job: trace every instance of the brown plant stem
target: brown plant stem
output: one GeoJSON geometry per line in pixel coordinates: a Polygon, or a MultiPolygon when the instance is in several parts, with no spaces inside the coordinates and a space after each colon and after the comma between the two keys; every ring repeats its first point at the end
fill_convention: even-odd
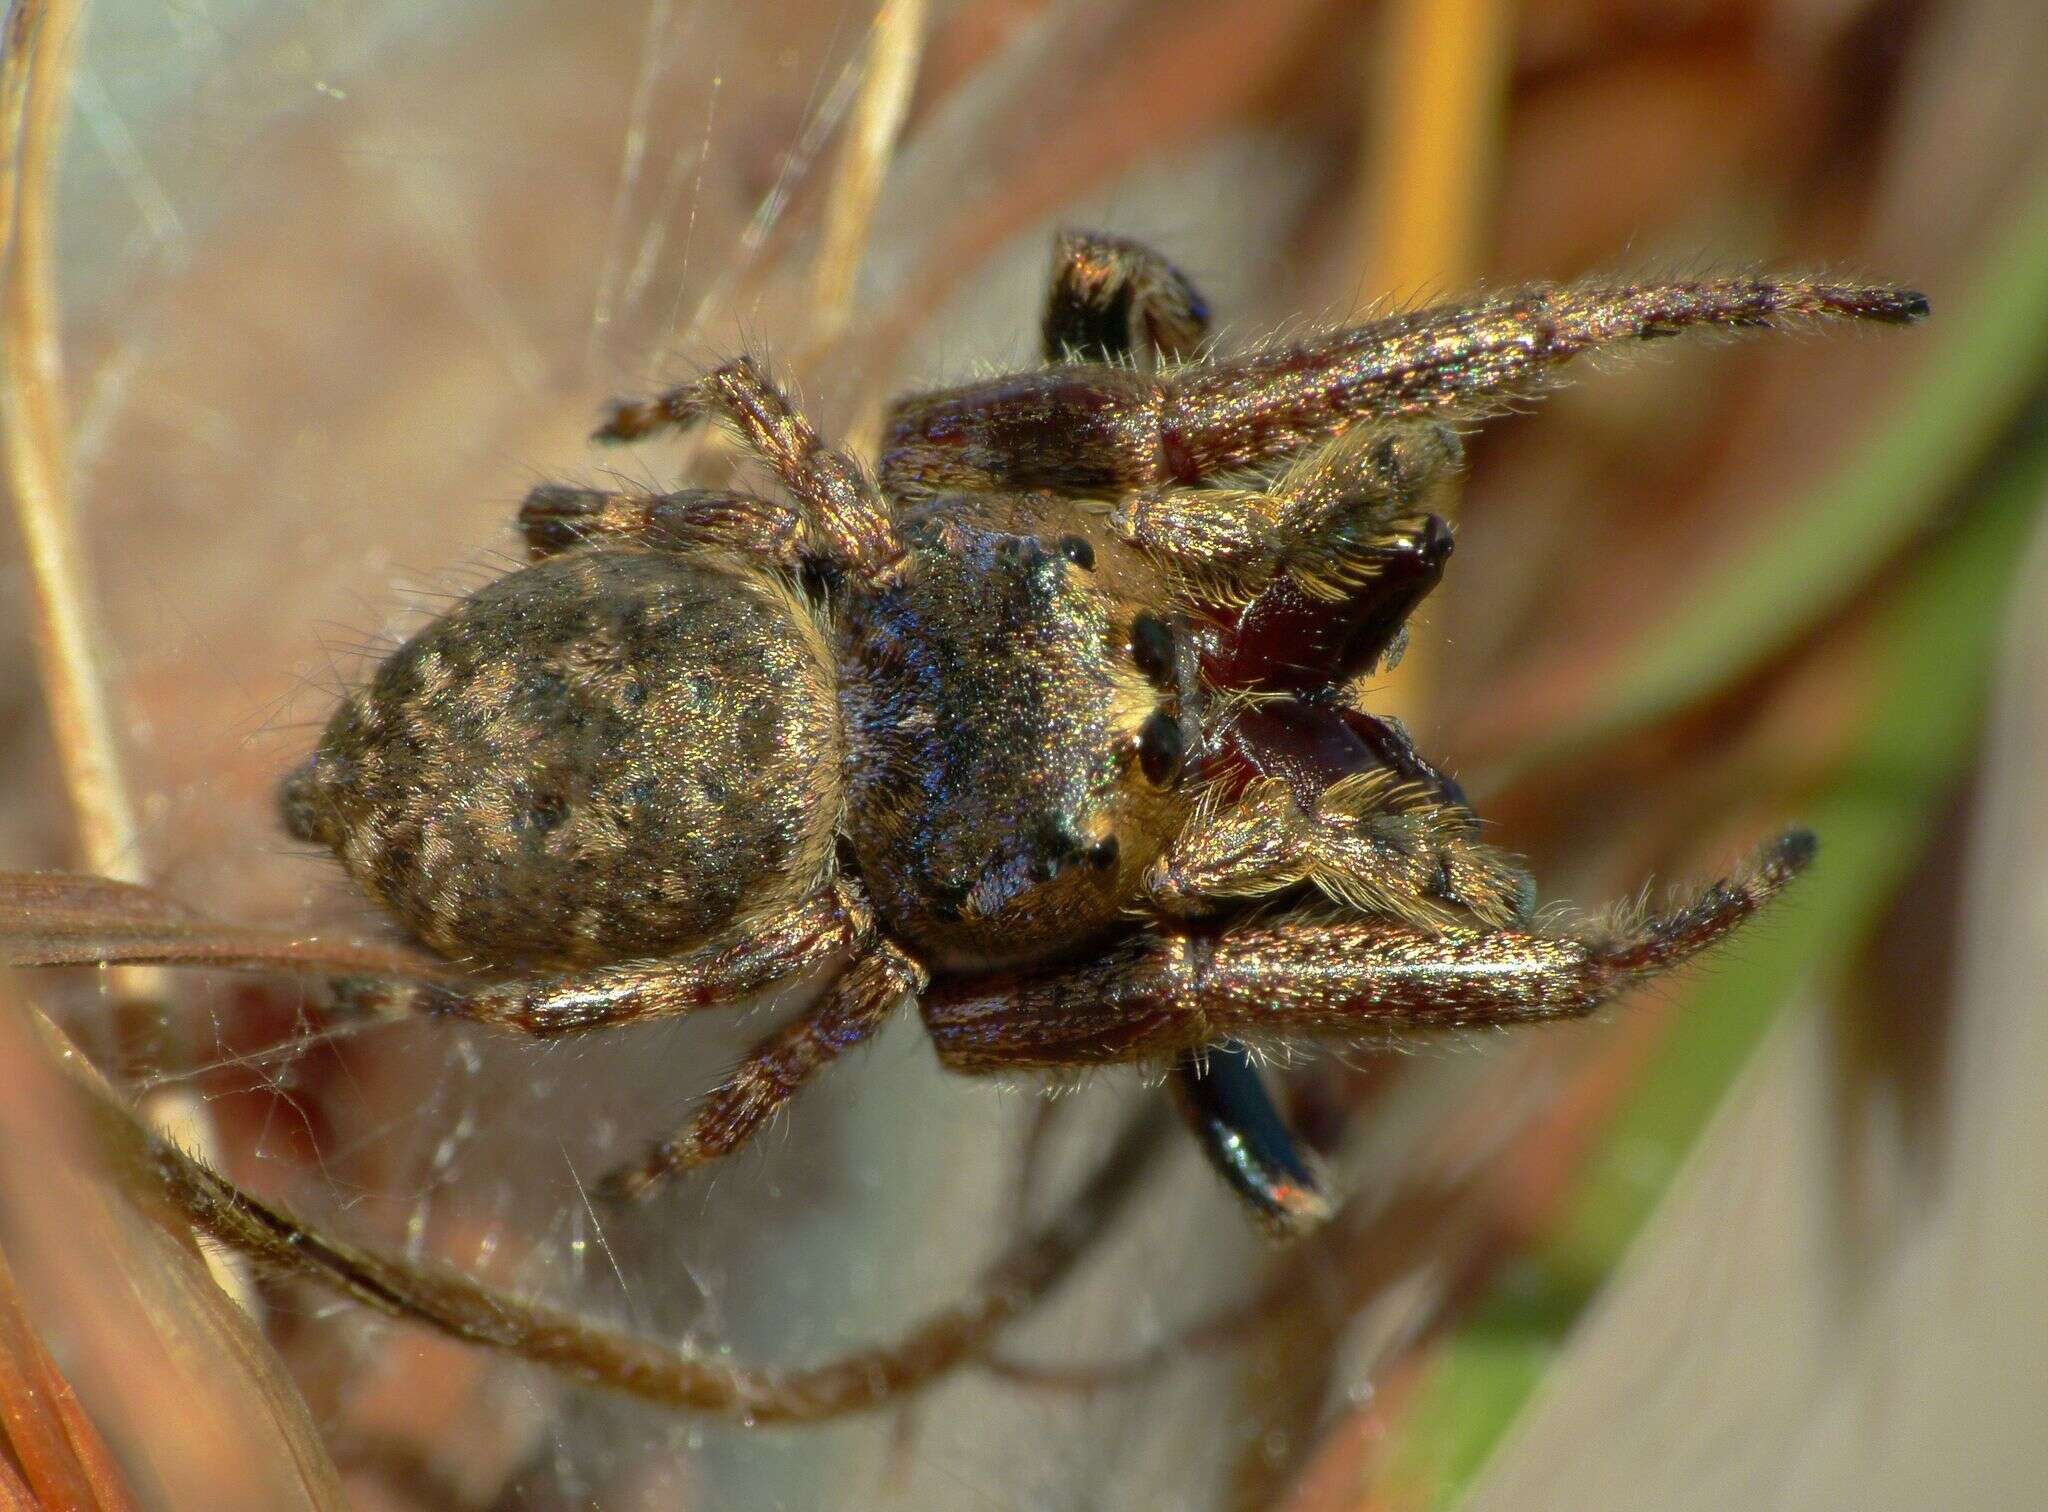
{"type": "Polygon", "coordinates": [[[387,1315],[427,1326],[464,1342],[495,1348],[583,1382],[663,1406],[761,1424],[817,1421],[876,1408],[907,1397],[983,1354],[998,1330],[1044,1300],[1066,1279],[1133,1199],[1162,1147],[1165,1125],[1156,1108],[1127,1128],[1086,1182],[1047,1219],[1010,1241],[965,1298],[928,1316],[896,1340],[806,1367],[774,1369],[733,1365],[497,1288],[446,1265],[405,1260],[315,1232],[281,1208],[258,1200],[141,1123],[52,1025],[37,1016],[55,1057],[86,1095],[111,1162],[144,1189],[158,1193],[199,1231],[269,1271],[313,1280],[387,1315]]]}

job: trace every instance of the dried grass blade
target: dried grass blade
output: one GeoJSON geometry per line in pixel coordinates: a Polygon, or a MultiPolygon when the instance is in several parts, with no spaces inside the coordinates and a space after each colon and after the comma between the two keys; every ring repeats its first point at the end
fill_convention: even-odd
{"type": "Polygon", "coordinates": [[[0,1426],[4,1426],[8,1454],[20,1469],[37,1506],[90,1509],[100,1505],[56,1406],[70,1392],[41,1347],[4,1259],[0,1259],[0,1426]]]}
{"type": "Polygon", "coordinates": [[[865,63],[865,75],[848,124],[848,131],[830,190],[821,243],[814,269],[815,328],[819,342],[828,342],[844,328],[850,315],[857,276],[868,241],[874,212],[911,102],[925,38],[927,5],[924,0],[883,0],[875,19],[865,63]]]}
{"type": "Polygon", "coordinates": [[[139,830],[127,788],[95,651],[92,602],[67,492],[61,364],[56,323],[51,185],[77,10],[74,0],[18,0],[8,18],[5,57],[0,59],[0,212],[5,212],[6,254],[0,261],[0,458],[27,550],[41,679],[86,863],[96,871],[123,878],[140,877],[139,830]]]}
{"type": "Polygon", "coordinates": [[[458,975],[450,967],[404,947],[213,922],[153,889],[103,878],[54,874],[0,874],[0,963],[22,966],[157,964],[228,969],[387,976],[406,980],[441,981],[458,975]]]}

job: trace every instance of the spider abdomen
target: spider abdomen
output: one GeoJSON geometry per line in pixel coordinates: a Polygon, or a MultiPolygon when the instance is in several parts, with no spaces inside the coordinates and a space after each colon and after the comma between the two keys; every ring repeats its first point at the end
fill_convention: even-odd
{"type": "Polygon", "coordinates": [[[438,951],[500,964],[588,964],[682,950],[809,891],[830,859],[841,749],[830,656],[801,599],[777,577],[720,554],[592,550],[555,557],[489,584],[407,642],[335,714],[312,761],[288,779],[280,797],[293,832],[332,846],[356,880],[438,951]]]}

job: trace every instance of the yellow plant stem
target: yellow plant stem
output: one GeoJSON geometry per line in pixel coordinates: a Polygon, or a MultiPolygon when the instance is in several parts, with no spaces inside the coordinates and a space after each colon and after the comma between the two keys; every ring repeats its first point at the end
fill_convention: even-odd
{"type": "MultiPolygon", "coordinates": [[[[1447,294],[1466,288],[1482,277],[1502,151],[1513,38],[1514,7],[1505,0],[1390,0],[1384,11],[1368,89],[1367,160],[1350,235],[1361,289],[1369,298],[1409,303],[1429,293],[1447,294]]],[[[1412,719],[1428,700],[1435,653],[1421,646],[1404,660],[1399,677],[1373,691],[1375,709],[1412,719]]],[[[1438,507],[1455,508],[1454,490],[1438,507]]]]}
{"type": "Polygon", "coordinates": [[[914,91],[926,28],[927,0],[882,0],[871,34],[860,91],[853,108],[827,202],[822,239],[813,272],[817,340],[822,344],[835,338],[850,319],[858,272],[867,246],[874,212],[914,91]]]}

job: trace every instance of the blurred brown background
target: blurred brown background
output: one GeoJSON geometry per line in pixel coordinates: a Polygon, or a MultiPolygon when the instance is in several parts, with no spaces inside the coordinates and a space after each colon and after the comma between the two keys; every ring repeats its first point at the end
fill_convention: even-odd
{"type": "MultiPolygon", "coordinates": [[[[1354,1198],[1328,1238],[1283,1254],[1252,1235],[1190,1151],[1177,1153],[1109,1247],[1001,1352],[1060,1372],[967,1370],[901,1413],[769,1434],[657,1413],[399,1328],[296,1286],[260,1286],[258,1311],[321,1437],[138,1385],[147,1313],[178,1305],[149,1282],[147,1225],[66,1217],[92,1186],[47,1182],[29,1061],[0,1165],[0,1234],[27,1309],[146,1504],[186,1505],[200,1463],[217,1505],[269,1505],[324,1452],[358,1508],[605,1506],[1990,1507],[2025,1504],[2042,1478],[2042,977],[2048,916],[2048,567],[2035,526],[2048,469],[2048,13],[2030,0],[1159,0],[934,2],[923,19],[908,112],[843,322],[819,304],[815,265],[875,10],[866,0],[590,6],[96,2],[79,37],[55,208],[72,482],[121,742],[142,819],[138,874],[215,917],[375,934],[386,926],[273,821],[270,789],[376,649],[512,559],[511,511],[536,478],[670,480],[686,451],[597,454],[582,442],[598,404],[744,346],[770,355],[828,434],[869,435],[882,394],[1030,361],[1053,227],[1085,224],[1154,240],[1205,286],[1231,340],[1518,279],[1814,265],[1925,288],[1936,317],[1920,330],[1688,344],[1609,364],[1475,440],[1455,568],[1376,705],[1398,711],[1556,896],[1592,903],[1715,867],[1770,826],[1803,816],[1823,830],[1821,874],[1713,965],[1591,1025],[1307,1063],[1290,1084],[1354,1198]]],[[[958,1292],[1013,1217],[1029,1096],[941,1077],[909,1016],[738,1161],[630,1214],[587,1203],[580,1183],[672,1121],[761,1027],[758,1014],[536,1048],[436,1025],[330,1030],[292,985],[189,974],[151,1027],[134,1091],[205,1122],[229,1173],[335,1227],[754,1360],[810,1359],[882,1335],[958,1292]]],[[[15,553],[4,559],[7,867],[78,868],[15,553]]],[[[1062,1099],[1041,1186],[1058,1187],[1143,1088],[1116,1075],[1062,1099]]],[[[106,981],[81,972],[16,979],[86,1045],[108,1050],[106,981]]]]}

